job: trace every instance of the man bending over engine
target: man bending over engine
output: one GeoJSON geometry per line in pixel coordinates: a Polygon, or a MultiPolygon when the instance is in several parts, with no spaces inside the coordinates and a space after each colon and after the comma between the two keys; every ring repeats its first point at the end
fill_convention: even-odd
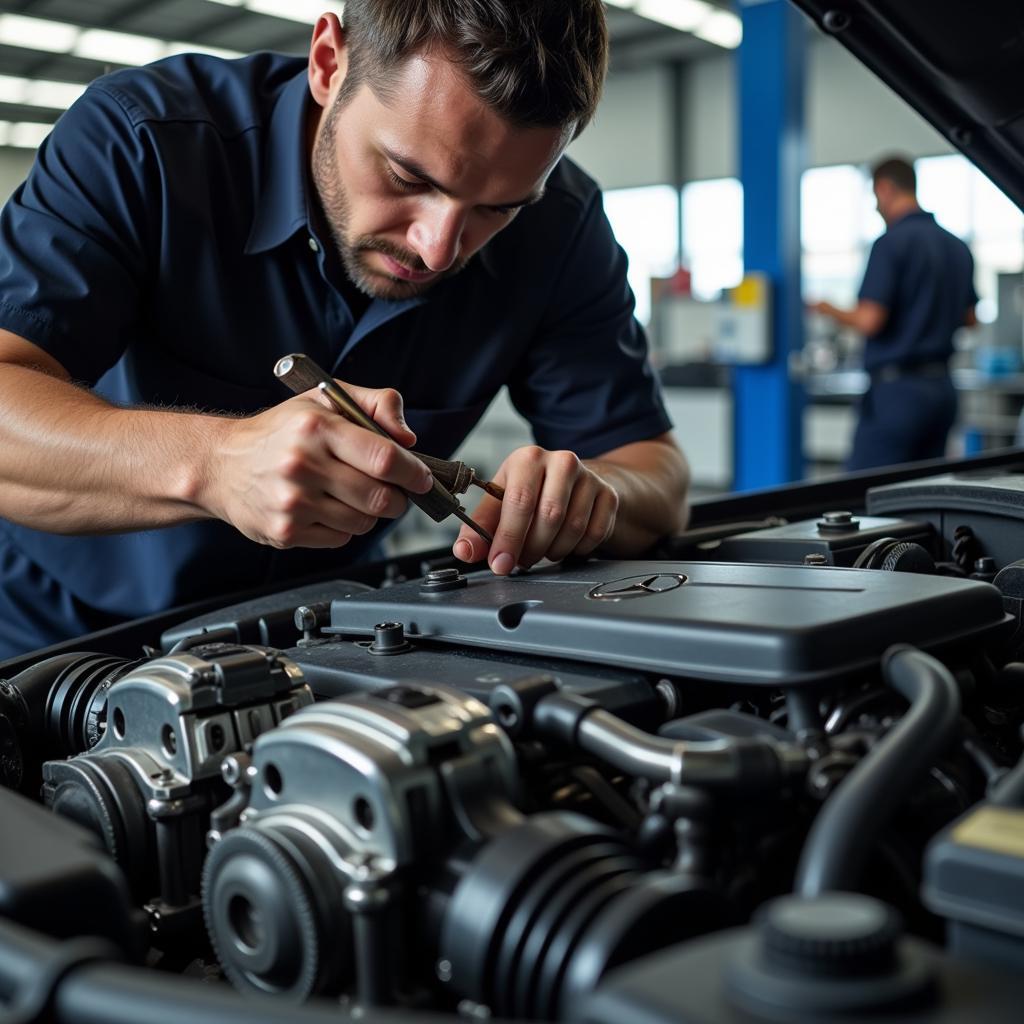
{"type": "Polygon", "coordinates": [[[332,13],[318,19],[307,60],[262,52],[232,62],[192,53],[100,77],[59,121],[0,222],[0,658],[199,598],[287,580],[371,556],[386,526],[407,508],[402,491],[426,492],[431,478],[405,446],[450,456],[503,385],[532,425],[537,444],[511,453],[496,474],[506,499],[485,498],[472,515],[495,536],[490,547],[464,526],[453,552],[466,562],[485,558],[495,574],[576,553],[634,554],[684,523],[687,477],[633,311],[624,255],[614,242],[596,185],[562,153],[593,115],[607,65],[607,37],[600,0],[347,0],[344,27],[332,13]],[[304,351],[343,382],[397,444],[346,422],[313,392],[285,400],[271,367],[292,351],[304,351]]]}

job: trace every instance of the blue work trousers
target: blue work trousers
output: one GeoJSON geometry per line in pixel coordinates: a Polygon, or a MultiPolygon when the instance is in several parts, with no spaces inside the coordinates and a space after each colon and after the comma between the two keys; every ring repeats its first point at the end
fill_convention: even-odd
{"type": "Polygon", "coordinates": [[[888,380],[874,379],[862,399],[859,418],[847,469],[856,470],[941,457],[945,455],[949,432],[956,418],[957,404],[956,392],[948,375],[907,375],[888,380]]]}

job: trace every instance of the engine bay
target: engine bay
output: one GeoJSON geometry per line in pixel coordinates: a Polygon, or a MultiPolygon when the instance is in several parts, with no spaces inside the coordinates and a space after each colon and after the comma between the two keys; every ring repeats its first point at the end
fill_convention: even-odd
{"type": "Polygon", "coordinates": [[[319,1020],[391,1009],[525,1020],[662,1021],[1017,1019],[1024,954],[1024,532],[1018,464],[1010,458],[931,476],[881,480],[855,500],[811,485],[696,508],[693,527],[645,559],[550,565],[504,578],[459,566],[443,553],[368,566],[337,578],[109,631],[9,664],[0,687],[0,794],[5,832],[0,911],[0,989],[17,1005],[27,973],[46,978],[44,1006],[106,1005],[102,1020],[141,1019],[178,1019],[186,1012],[245,1014],[249,1020],[319,1020]]]}

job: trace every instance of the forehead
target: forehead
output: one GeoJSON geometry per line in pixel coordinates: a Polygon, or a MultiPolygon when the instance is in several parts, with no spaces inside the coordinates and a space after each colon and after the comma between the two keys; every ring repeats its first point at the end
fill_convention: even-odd
{"type": "Polygon", "coordinates": [[[363,85],[352,102],[370,122],[375,142],[413,159],[438,180],[448,183],[467,183],[485,178],[528,192],[545,178],[569,140],[568,132],[555,128],[521,128],[513,126],[480,98],[464,75],[442,55],[415,55],[393,71],[385,89],[379,92],[363,85]]]}

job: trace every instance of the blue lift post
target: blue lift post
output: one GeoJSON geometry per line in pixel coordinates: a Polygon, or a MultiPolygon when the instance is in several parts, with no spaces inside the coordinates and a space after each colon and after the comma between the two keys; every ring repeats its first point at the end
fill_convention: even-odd
{"type": "Polygon", "coordinates": [[[804,92],[806,53],[806,19],[786,0],[739,0],[744,39],[738,49],[740,165],[743,193],[745,270],[765,273],[771,283],[772,358],[768,364],[736,368],[733,373],[735,470],[734,487],[739,491],[767,487],[799,479],[803,476],[802,434],[803,390],[790,376],[790,354],[803,348],[803,307],[800,283],[800,178],[805,165],[804,92]]]}

